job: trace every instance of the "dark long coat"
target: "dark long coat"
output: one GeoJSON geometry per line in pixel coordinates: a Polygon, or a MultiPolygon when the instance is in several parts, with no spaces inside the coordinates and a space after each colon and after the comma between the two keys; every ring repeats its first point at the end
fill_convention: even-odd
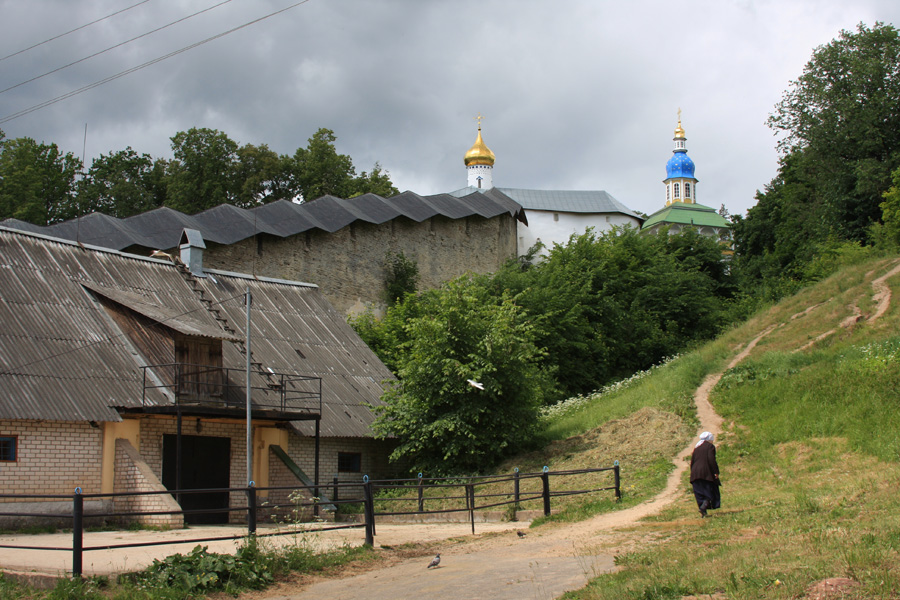
{"type": "Polygon", "coordinates": [[[709,442],[705,442],[694,448],[691,459],[691,472],[690,481],[703,480],[716,482],[719,474],[719,470],[716,459],[716,450],[715,445],[709,442]]]}

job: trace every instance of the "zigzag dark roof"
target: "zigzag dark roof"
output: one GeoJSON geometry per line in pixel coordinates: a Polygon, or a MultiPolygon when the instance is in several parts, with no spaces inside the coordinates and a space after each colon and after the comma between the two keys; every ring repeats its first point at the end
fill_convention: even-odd
{"type": "Polygon", "coordinates": [[[312,202],[297,204],[282,200],[248,210],[225,204],[192,216],[164,207],[121,220],[101,213],[93,213],[84,217],[45,227],[36,226],[13,219],[2,221],[0,225],[117,250],[138,246],[163,249],[176,247],[185,228],[199,230],[206,241],[222,244],[232,244],[261,232],[284,238],[313,229],[335,232],[357,221],[379,224],[403,217],[419,222],[440,215],[454,220],[476,215],[489,219],[506,213],[527,225],[524,209],[520,204],[499,190],[495,188],[484,192],[476,192],[458,197],[447,194],[420,196],[410,191],[388,198],[367,194],[351,199],[324,196],[312,202]]]}

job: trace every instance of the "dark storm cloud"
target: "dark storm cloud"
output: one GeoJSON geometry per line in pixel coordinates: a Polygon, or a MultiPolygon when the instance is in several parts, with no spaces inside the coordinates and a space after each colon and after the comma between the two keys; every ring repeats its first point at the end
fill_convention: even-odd
{"type": "MultiPolygon", "coordinates": [[[[556,2],[529,0],[438,2],[352,0],[311,0],[301,6],[87,92],[1,125],[8,137],[31,136],[81,155],[87,122],[86,158],[128,147],[157,156],[170,156],[169,137],[191,127],[215,127],[241,143],[266,144],[280,153],[293,153],[321,126],[336,131],[339,151],[352,155],[358,170],[369,170],[376,160],[390,171],[397,187],[428,195],[465,186],[462,156],[475,139],[475,115],[482,112],[484,139],[498,157],[493,181],[500,186],[554,189],[604,189],[632,208],[650,213],[662,206],[662,181],[679,106],[700,183],[699,202],[739,213],[753,204],[753,194],[773,177],[777,163],[773,138],[764,121],[790,80],[799,76],[814,47],[861,22],[900,22],[900,6],[889,0],[868,0],[852,3],[811,0],[610,3],[591,0],[556,2]]],[[[293,4],[292,0],[234,0],[197,17],[0,96],[0,118],[146,62],[293,4]]],[[[0,64],[0,90],[215,4],[214,0],[155,0],[0,64]]],[[[4,55],[137,2],[108,0],[86,3],[59,0],[0,1],[0,55],[4,55]]]]}

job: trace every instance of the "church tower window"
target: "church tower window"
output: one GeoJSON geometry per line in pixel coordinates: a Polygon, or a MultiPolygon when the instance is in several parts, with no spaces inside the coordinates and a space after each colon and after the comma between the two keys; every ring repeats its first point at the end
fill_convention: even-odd
{"type": "Polygon", "coordinates": [[[685,197],[685,199],[690,199],[691,197],[691,184],[687,182],[685,182],[684,187],[685,187],[684,191],[685,197]]]}
{"type": "Polygon", "coordinates": [[[675,200],[680,199],[680,184],[676,182],[676,183],[673,184],[674,198],[675,200]]]}

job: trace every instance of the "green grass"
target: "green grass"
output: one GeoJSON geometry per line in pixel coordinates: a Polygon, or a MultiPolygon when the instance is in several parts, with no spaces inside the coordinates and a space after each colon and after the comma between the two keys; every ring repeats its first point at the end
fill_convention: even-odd
{"type": "Polygon", "coordinates": [[[722,598],[801,598],[817,580],[845,576],[860,584],[844,598],[898,598],[900,589],[900,504],[896,491],[900,480],[900,335],[900,301],[897,281],[890,281],[894,297],[890,311],[876,323],[859,322],[851,328],[837,327],[857,305],[865,315],[875,311],[870,282],[893,265],[883,260],[851,267],[785,301],[716,341],[737,350],[771,325],[778,325],[739,366],[727,372],[712,393],[712,402],[726,422],[727,432],[717,441],[723,481],[723,508],[704,521],[698,518],[685,476],[682,500],[642,524],[633,535],[663,540],[617,557],[620,572],[599,577],[582,590],[565,595],[569,599],[617,599],[678,598],[718,593],[722,598]],[[810,349],[796,351],[811,339],[834,330],[810,349]]]}
{"type": "MultiPolygon", "coordinates": [[[[862,321],[851,328],[838,328],[856,304],[865,315],[874,311],[870,282],[893,266],[885,259],[847,268],[759,314],[710,343],[623,384],[574,402],[546,420],[545,447],[502,464],[497,473],[539,471],[544,464],[555,470],[622,464],[623,502],[613,503],[610,495],[571,496],[553,517],[536,521],[575,521],[642,502],[660,492],[671,469],[670,459],[694,436],[698,423],[693,406],[693,394],[707,375],[722,371],[734,355],[765,330],[776,325],[741,364],[727,372],[713,392],[712,402],[726,422],[726,433],[716,441],[723,480],[723,508],[700,520],[685,476],[681,500],[640,524],[632,535],[649,542],[615,558],[621,570],[595,579],[586,588],[563,596],[569,599],[659,599],[718,593],[736,599],[801,598],[812,583],[828,577],[850,577],[861,585],[846,598],[900,598],[900,497],[896,494],[900,481],[900,281],[889,281],[895,297],[890,311],[875,324],[862,321]],[[822,333],[834,331],[809,349],[796,351],[822,333]]],[[[9,584],[0,577],[0,598],[95,598],[176,598],[168,587],[149,591],[127,583],[117,589],[103,589],[103,582],[89,582],[81,589],[58,589],[53,596],[9,584]]],[[[347,550],[330,557],[317,557],[300,548],[295,554],[257,559],[274,574],[330,568],[345,561],[373,559],[372,550],[347,550]]]]}
{"type": "Polygon", "coordinates": [[[566,411],[565,404],[556,410],[559,414],[548,419],[542,435],[544,442],[569,438],[586,432],[613,420],[623,418],[646,406],[676,414],[692,425],[697,423],[693,403],[693,393],[719,361],[713,358],[719,349],[712,348],[707,352],[691,353],[636,375],[628,380],[614,384],[587,396],[571,399],[565,403],[577,407],[566,411]]]}

